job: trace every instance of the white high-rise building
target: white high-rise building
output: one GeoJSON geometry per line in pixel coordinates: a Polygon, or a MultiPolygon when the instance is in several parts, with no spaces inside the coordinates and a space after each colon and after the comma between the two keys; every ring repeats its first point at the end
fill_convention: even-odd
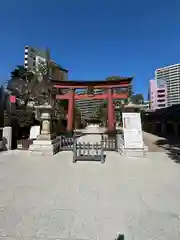
{"type": "Polygon", "coordinates": [[[180,104],[180,64],[176,64],[168,66],[165,67],[156,69],[155,74],[155,78],[157,81],[158,88],[159,87],[161,87],[161,82],[163,85],[165,81],[167,89],[167,106],[171,106],[176,104],[180,104]]]}
{"type": "Polygon", "coordinates": [[[36,68],[39,62],[40,61],[41,61],[45,62],[47,58],[46,53],[46,51],[39,50],[39,49],[28,46],[25,46],[24,53],[24,66],[25,68],[34,69],[36,68]]]}
{"type": "MultiPolygon", "coordinates": [[[[29,46],[25,46],[24,51],[24,67],[27,69],[33,70],[37,70],[40,63],[46,63],[47,59],[47,52],[46,50],[43,50],[29,46]]],[[[61,81],[67,81],[68,79],[68,70],[59,65],[52,60],[50,59],[48,59],[54,66],[52,71],[51,69],[51,73],[49,73],[54,80],[61,81]]]]}

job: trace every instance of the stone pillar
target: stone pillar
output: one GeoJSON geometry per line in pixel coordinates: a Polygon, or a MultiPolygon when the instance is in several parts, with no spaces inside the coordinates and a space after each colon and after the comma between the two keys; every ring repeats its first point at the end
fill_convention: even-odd
{"type": "Polygon", "coordinates": [[[51,124],[50,120],[51,122],[51,117],[49,113],[42,113],[41,116],[42,124],[41,131],[41,135],[49,135],[51,132],[51,124]]]}
{"type": "Polygon", "coordinates": [[[40,135],[36,138],[39,140],[50,140],[56,137],[54,136],[56,135],[53,131],[51,115],[51,112],[49,111],[44,111],[44,112],[42,111],[40,116],[41,122],[41,126],[40,135]]]}
{"type": "MultiPolygon", "coordinates": [[[[113,107],[114,119],[114,128],[116,128],[116,117],[115,104],[113,102],[113,107]]],[[[111,100],[113,101],[113,99],[111,100]]]]}
{"type": "Polygon", "coordinates": [[[178,135],[178,123],[174,122],[173,121],[174,129],[174,136],[177,137],[178,137],[179,133],[178,135]]]}
{"type": "Polygon", "coordinates": [[[74,89],[72,89],[70,93],[69,92],[70,96],[68,104],[68,117],[67,122],[68,120],[67,125],[67,130],[68,132],[72,132],[73,128],[74,114],[74,89]]]}
{"type": "Polygon", "coordinates": [[[4,127],[3,130],[3,146],[4,150],[11,150],[12,148],[12,127],[4,127]]]}
{"type": "Polygon", "coordinates": [[[114,130],[114,108],[112,96],[112,89],[108,89],[108,131],[113,132],[114,130]]]}

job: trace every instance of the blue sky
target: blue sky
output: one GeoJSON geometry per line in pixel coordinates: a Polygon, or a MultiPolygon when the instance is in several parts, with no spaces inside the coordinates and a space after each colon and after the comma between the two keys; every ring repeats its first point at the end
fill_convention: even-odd
{"type": "Polygon", "coordinates": [[[148,81],[153,78],[154,70],[159,67],[180,62],[180,0],[153,0],[149,1],[137,0],[128,0],[124,1],[118,0],[55,0],[48,1],[36,0],[27,1],[21,0],[7,0],[1,2],[0,15],[0,27],[1,31],[0,40],[0,52],[1,56],[0,69],[0,82],[3,82],[9,78],[10,72],[17,64],[23,64],[24,45],[30,45],[42,48],[49,47],[51,50],[51,55],[54,60],[69,70],[69,79],[84,80],[100,80],[112,75],[129,76],[135,76],[134,83],[134,91],[138,93],[141,92],[147,97],[148,85],[148,81]]]}

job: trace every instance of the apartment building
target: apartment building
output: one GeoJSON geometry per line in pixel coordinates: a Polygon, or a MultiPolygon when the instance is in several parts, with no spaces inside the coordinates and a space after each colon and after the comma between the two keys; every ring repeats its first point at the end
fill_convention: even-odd
{"type": "Polygon", "coordinates": [[[165,81],[160,81],[162,82],[158,84],[156,80],[150,80],[149,85],[149,101],[150,109],[153,110],[154,110],[167,107],[167,89],[165,83],[165,81]]]}
{"type": "MultiPolygon", "coordinates": [[[[94,100],[85,99],[81,100],[76,100],[76,106],[81,112],[81,116],[83,119],[87,119],[87,120],[97,116],[99,110],[99,106],[103,103],[103,100],[94,100]]],[[[105,93],[104,92],[104,90],[100,89],[95,89],[94,91],[94,95],[101,94],[105,93]]],[[[85,90],[77,91],[78,94],[87,94],[88,90],[86,88],[85,90]]]]}
{"type": "Polygon", "coordinates": [[[173,65],[172,65],[161,68],[156,69],[155,74],[155,80],[157,81],[157,85],[160,86],[164,82],[166,83],[167,93],[167,106],[171,106],[176,104],[180,104],[180,64],[175,64],[173,65]]]}

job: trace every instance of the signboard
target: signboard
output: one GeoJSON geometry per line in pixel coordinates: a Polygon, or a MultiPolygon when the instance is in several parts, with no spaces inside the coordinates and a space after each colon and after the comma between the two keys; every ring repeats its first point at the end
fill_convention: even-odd
{"type": "Polygon", "coordinates": [[[32,126],[30,129],[30,137],[28,138],[33,139],[37,139],[37,137],[40,133],[40,126],[32,126]]]}
{"type": "Polygon", "coordinates": [[[144,147],[143,144],[142,129],[141,122],[140,113],[122,113],[123,121],[124,140],[125,148],[137,148],[141,149],[144,147]]]}

